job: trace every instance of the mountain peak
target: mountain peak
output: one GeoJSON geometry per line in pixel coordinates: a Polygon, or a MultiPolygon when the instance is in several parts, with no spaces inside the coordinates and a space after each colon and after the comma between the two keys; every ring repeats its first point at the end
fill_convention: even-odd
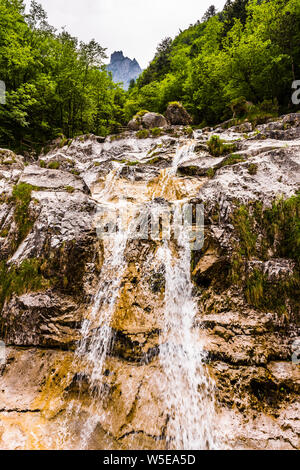
{"type": "Polygon", "coordinates": [[[111,59],[110,63],[107,67],[107,70],[112,73],[114,83],[123,83],[124,89],[127,90],[132,79],[136,80],[140,74],[141,74],[142,70],[136,59],[131,60],[130,58],[124,56],[123,51],[116,51],[111,54],[111,59]]]}

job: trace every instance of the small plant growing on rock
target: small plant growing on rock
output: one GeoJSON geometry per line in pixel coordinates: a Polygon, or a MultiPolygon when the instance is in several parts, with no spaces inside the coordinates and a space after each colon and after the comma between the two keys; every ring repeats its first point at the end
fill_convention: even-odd
{"type": "Polygon", "coordinates": [[[39,163],[41,168],[46,168],[46,162],[44,160],[40,160],[40,162],[39,163]]]}
{"type": "Polygon", "coordinates": [[[221,166],[223,167],[233,165],[239,163],[245,162],[246,161],[244,157],[242,155],[236,154],[232,154],[223,161],[221,166]]]}
{"type": "Polygon", "coordinates": [[[221,140],[219,136],[215,135],[213,135],[208,142],[208,146],[209,150],[212,156],[219,157],[225,154],[232,152],[237,148],[234,144],[227,144],[222,140],[221,140]]]}
{"type": "Polygon", "coordinates": [[[9,230],[7,229],[3,229],[0,233],[0,237],[2,238],[6,238],[9,232],[9,230]]]}
{"type": "Polygon", "coordinates": [[[71,186],[66,186],[65,189],[68,193],[74,193],[75,192],[75,188],[71,186]]]}
{"type": "Polygon", "coordinates": [[[158,128],[155,128],[151,129],[151,133],[153,137],[158,137],[162,135],[162,129],[157,127],[158,128]]]}
{"type": "Polygon", "coordinates": [[[57,161],[53,161],[48,164],[48,168],[54,170],[58,170],[60,167],[60,163],[57,161]]]}
{"type": "Polygon", "coordinates": [[[136,133],[136,137],[139,139],[144,139],[148,138],[150,134],[149,130],[145,129],[141,130],[136,133]]]}
{"type": "Polygon", "coordinates": [[[40,259],[32,259],[34,258],[25,260],[18,266],[14,266],[8,267],[4,261],[0,261],[0,307],[2,307],[5,301],[10,299],[14,294],[21,295],[26,292],[37,291],[44,288],[48,288],[51,283],[42,276],[41,267],[44,260],[40,259]]]}
{"type": "Polygon", "coordinates": [[[257,174],[258,169],[258,165],[253,163],[251,164],[250,165],[248,169],[248,173],[253,176],[257,174]]]}
{"type": "Polygon", "coordinates": [[[184,131],[185,134],[190,137],[193,135],[193,128],[190,126],[189,126],[185,128],[184,131]]]}
{"type": "Polygon", "coordinates": [[[39,189],[35,187],[26,183],[20,183],[18,186],[14,186],[12,194],[12,199],[15,204],[15,209],[14,216],[16,224],[18,228],[18,233],[16,237],[16,245],[18,246],[20,242],[24,240],[24,239],[32,228],[34,222],[32,218],[29,213],[29,206],[31,199],[31,194],[34,189],[39,189]]]}
{"type": "Polygon", "coordinates": [[[142,118],[145,114],[149,113],[149,111],[147,110],[141,110],[139,111],[138,111],[134,117],[134,119],[142,118]]]}
{"type": "Polygon", "coordinates": [[[215,174],[215,170],[213,168],[209,168],[209,169],[206,174],[208,178],[213,178],[215,174]]]}

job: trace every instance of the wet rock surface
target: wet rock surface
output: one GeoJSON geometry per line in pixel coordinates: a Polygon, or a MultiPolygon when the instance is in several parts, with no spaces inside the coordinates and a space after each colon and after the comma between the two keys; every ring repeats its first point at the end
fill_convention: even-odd
{"type": "MultiPolygon", "coordinates": [[[[278,252],[279,238],[268,242],[263,256],[242,254],[236,277],[232,277],[232,267],[236,257],[236,243],[244,243],[236,224],[236,210],[259,203],[262,211],[270,208],[278,198],[287,199],[295,195],[300,188],[300,164],[299,115],[289,115],[254,129],[250,127],[197,131],[189,138],[176,129],[176,137],[169,135],[138,140],[132,131],[117,140],[81,136],[61,148],[55,147],[40,157],[38,163],[25,166],[23,158],[5,150],[0,150],[0,240],[1,260],[6,266],[4,280],[12,273],[9,290],[1,281],[1,323],[2,339],[7,344],[5,364],[0,365],[0,391],[2,398],[0,414],[0,448],[7,449],[81,448],[80,428],[90,410],[88,380],[74,351],[77,347],[83,320],[92,307],[103,265],[103,241],[98,238],[95,222],[98,209],[109,189],[111,201],[117,201],[125,194],[130,207],[152,201],[162,204],[180,199],[205,205],[205,242],[203,248],[192,253],[191,273],[198,309],[193,328],[207,355],[207,363],[215,384],[221,448],[248,449],[299,449],[299,364],[292,362],[294,345],[299,335],[299,305],[294,298],[285,297],[286,309],[253,305],[253,296],[247,283],[253,274],[263,276],[264,288],[294,282],[298,267],[296,261],[278,252]],[[227,155],[216,158],[210,155],[207,144],[210,136],[218,133],[223,140],[237,144],[241,162],[228,161],[227,155]],[[30,223],[19,239],[18,201],[12,197],[14,188],[21,184],[30,186],[31,192],[26,209],[30,223]],[[71,403],[79,409],[76,419],[70,419],[67,436],[63,427],[71,403]],[[166,170],[179,155],[178,169],[169,181],[166,170]],[[34,260],[36,268],[28,271],[28,261],[34,260]],[[60,162],[57,169],[51,169],[51,162],[60,162]]],[[[165,271],[156,254],[161,242],[157,240],[128,240],[125,252],[126,267],[122,275],[120,290],[112,317],[113,343],[105,363],[103,383],[103,417],[87,444],[89,449],[166,449],[166,419],[163,413],[162,369],[158,356],[164,320],[165,271]]],[[[267,237],[257,220],[254,225],[256,248],[267,237]]],[[[171,246],[175,254],[177,249],[175,241],[171,246]]],[[[296,296],[298,287],[293,283],[296,296]]]]}

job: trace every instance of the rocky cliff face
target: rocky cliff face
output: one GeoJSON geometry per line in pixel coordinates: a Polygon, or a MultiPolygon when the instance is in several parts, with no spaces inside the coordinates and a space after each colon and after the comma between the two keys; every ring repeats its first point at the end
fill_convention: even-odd
{"type": "Polygon", "coordinates": [[[138,139],[133,131],[103,140],[94,136],[78,137],[64,146],[56,145],[36,163],[25,163],[24,158],[2,149],[0,155],[1,330],[7,353],[0,370],[1,409],[0,414],[0,448],[5,449],[132,449],[163,449],[186,445],[182,437],[185,431],[193,448],[276,449],[296,449],[300,447],[299,402],[300,373],[297,359],[299,332],[299,241],[296,235],[299,222],[300,144],[300,115],[290,115],[254,129],[250,125],[234,128],[197,131],[189,137],[183,127],[167,128],[160,137],[138,139]],[[104,210],[104,223],[107,227],[114,209],[121,209],[125,198],[130,210],[140,204],[146,209],[190,202],[193,206],[204,203],[205,238],[203,247],[188,253],[183,240],[166,240],[125,237],[116,229],[114,238],[99,237],[99,207],[104,210]],[[227,141],[228,149],[224,155],[214,158],[210,138],[214,134],[227,141]],[[200,434],[199,417],[211,434],[200,434]],[[189,429],[196,425],[199,435],[189,435],[189,429]],[[199,416],[189,416],[189,409],[199,409],[199,416]],[[204,401],[205,410],[198,404],[204,401]]]}
{"type": "Polygon", "coordinates": [[[109,65],[107,66],[107,70],[111,72],[113,77],[113,81],[116,83],[123,83],[125,90],[128,90],[131,80],[136,80],[139,76],[141,74],[142,70],[135,58],[132,61],[129,57],[124,57],[122,50],[117,52],[114,52],[111,56],[111,60],[109,65]]]}

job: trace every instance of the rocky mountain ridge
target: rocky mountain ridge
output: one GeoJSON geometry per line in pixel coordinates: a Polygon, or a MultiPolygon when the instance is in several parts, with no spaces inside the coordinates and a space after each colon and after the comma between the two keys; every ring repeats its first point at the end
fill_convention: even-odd
{"type": "Polygon", "coordinates": [[[138,63],[136,59],[131,60],[130,58],[124,56],[123,51],[115,51],[111,56],[110,64],[107,66],[107,70],[112,73],[113,81],[116,83],[123,83],[124,89],[128,90],[131,80],[136,80],[139,76],[141,74],[142,70],[138,63]]]}

